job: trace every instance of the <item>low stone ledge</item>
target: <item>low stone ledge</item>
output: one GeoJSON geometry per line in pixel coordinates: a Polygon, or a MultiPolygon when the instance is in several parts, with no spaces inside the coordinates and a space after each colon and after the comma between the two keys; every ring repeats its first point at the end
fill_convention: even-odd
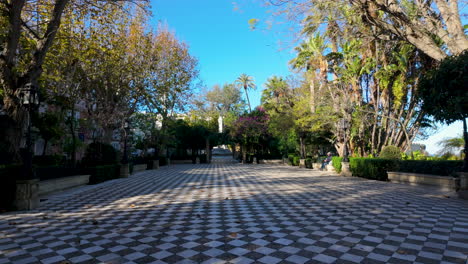
{"type": "Polygon", "coordinates": [[[459,187],[459,178],[455,178],[450,176],[443,176],[424,174],[415,173],[397,172],[387,172],[388,176],[388,179],[392,182],[402,183],[406,183],[412,185],[427,185],[436,187],[442,190],[453,191],[457,190],[459,187]]]}
{"type": "Polygon", "coordinates": [[[41,181],[39,183],[39,189],[38,194],[41,195],[49,194],[50,193],[65,190],[74,187],[76,187],[88,184],[89,182],[90,175],[76,175],[74,176],[68,176],[60,178],[52,179],[41,181]]]}
{"type": "Polygon", "coordinates": [[[140,172],[138,171],[143,171],[147,169],[147,164],[137,164],[133,165],[133,173],[140,172]]]}

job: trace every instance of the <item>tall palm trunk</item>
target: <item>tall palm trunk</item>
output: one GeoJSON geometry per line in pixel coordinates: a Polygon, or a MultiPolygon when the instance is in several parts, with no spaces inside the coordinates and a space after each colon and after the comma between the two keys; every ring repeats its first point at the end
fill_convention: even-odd
{"type": "Polygon", "coordinates": [[[251,107],[249,98],[247,90],[247,86],[245,85],[244,84],[244,88],[246,96],[248,103],[249,108],[249,112],[251,112],[251,107]]]}

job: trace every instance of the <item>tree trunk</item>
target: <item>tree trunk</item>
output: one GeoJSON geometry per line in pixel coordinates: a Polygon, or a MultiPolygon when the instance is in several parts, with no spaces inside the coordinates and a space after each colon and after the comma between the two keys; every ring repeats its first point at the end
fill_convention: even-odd
{"type": "Polygon", "coordinates": [[[249,108],[249,112],[251,112],[251,107],[249,98],[247,90],[247,87],[244,87],[244,88],[246,95],[246,100],[247,98],[249,108]]]}
{"type": "Polygon", "coordinates": [[[305,149],[304,136],[302,135],[301,134],[299,138],[300,144],[300,155],[301,159],[305,159],[305,149]]]}
{"type": "Polygon", "coordinates": [[[464,172],[468,172],[468,138],[467,123],[466,118],[463,118],[463,128],[464,148],[464,154],[465,154],[463,167],[462,171],[464,172]]]}
{"type": "Polygon", "coordinates": [[[42,154],[42,156],[45,156],[46,155],[46,151],[48,143],[48,140],[44,139],[44,144],[42,154]]]}
{"type": "Polygon", "coordinates": [[[310,75],[310,82],[309,86],[310,96],[309,101],[311,113],[315,113],[315,82],[314,75],[312,72],[310,75]]]}

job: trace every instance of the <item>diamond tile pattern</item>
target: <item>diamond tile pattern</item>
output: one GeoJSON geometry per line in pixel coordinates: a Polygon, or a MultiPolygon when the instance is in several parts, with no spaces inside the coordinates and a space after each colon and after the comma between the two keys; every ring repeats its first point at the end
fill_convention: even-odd
{"type": "Polygon", "coordinates": [[[176,165],[138,173],[129,178],[112,180],[98,185],[87,186],[50,196],[36,211],[0,213],[0,263],[224,263],[467,263],[468,249],[468,202],[444,196],[432,189],[339,176],[325,172],[271,165],[204,164],[198,165],[176,165]]]}

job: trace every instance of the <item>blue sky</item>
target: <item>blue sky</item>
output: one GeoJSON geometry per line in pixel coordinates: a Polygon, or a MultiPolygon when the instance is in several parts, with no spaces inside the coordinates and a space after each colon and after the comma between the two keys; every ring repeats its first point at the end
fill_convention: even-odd
{"type": "MultiPolygon", "coordinates": [[[[266,8],[262,6],[261,1],[249,0],[162,0],[151,0],[153,16],[152,23],[155,27],[159,21],[166,22],[171,30],[175,32],[178,38],[189,45],[191,54],[199,59],[200,76],[205,85],[209,88],[216,84],[232,83],[240,74],[245,73],[254,77],[257,85],[257,91],[248,92],[252,106],[260,105],[261,92],[267,79],[273,75],[286,76],[290,74],[287,62],[295,56],[290,49],[279,43],[291,41],[286,39],[279,26],[274,26],[268,30],[264,29],[265,22],[260,29],[251,30],[248,23],[248,19],[257,18],[263,23],[270,17],[266,8]]],[[[436,143],[441,140],[448,137],[456,137],[462,133],[462,122],[457,122],[450,126],[440,126],[439,130],[426,140],[416,140],[416,142],[426,144],[428,152],[434,155],[439,148],[436,143]]]]}
{"type": "Polygon", "coordinates": [[[273,75],[285,76],[290,74],[288,68],[288,61],[294,56],[289,50],[280,51],[279,34],[274,30],[251,30],[248,23],[251,18],[264,18],[268,17],[267,11],[259,2],[247,1],[238,1],[236,6],[233,1],[221,0],[202,0],[198,1],[186,0],[152,0],[153,17],[152,24],[156,24],[160,21],[167,22],[169,28],[175,31],[178,38],[189,45],[191,54],[199,59],[200,76],[206,86],[210,88],[217,84],[222,84],[235,81],[238,76],[243,73],[253,76],[257,85],[257,91],[249,93],[252,106],[260,104],[260,91],[267,79],[273,75]],[[239,10],[234,10],[237,5],[239,10]]]}

